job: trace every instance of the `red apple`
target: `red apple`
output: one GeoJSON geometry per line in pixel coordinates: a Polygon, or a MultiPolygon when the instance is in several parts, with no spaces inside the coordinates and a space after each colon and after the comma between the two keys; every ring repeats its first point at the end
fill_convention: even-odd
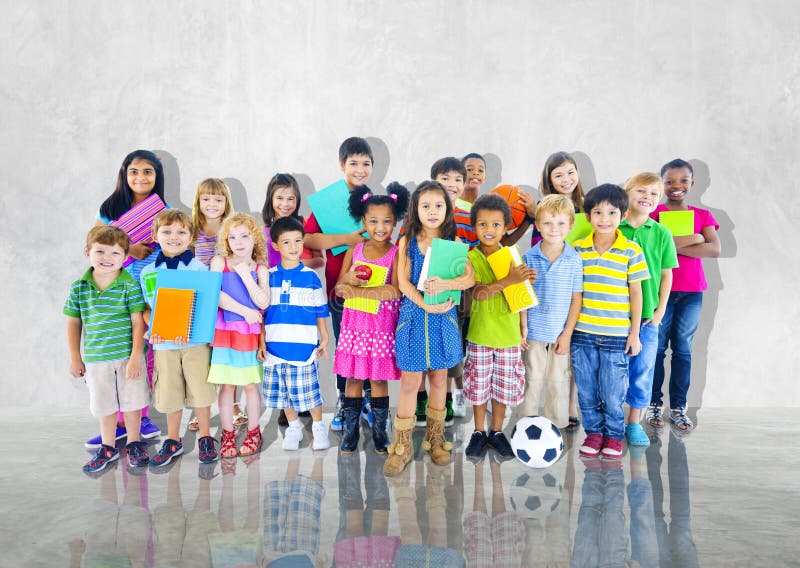
{"type": "Polygon", "coordinates": [[[367,265],[357,265],[354,270],[355,276],[362,280],[369,280],[372,274],[372,269],[367,265]]]}

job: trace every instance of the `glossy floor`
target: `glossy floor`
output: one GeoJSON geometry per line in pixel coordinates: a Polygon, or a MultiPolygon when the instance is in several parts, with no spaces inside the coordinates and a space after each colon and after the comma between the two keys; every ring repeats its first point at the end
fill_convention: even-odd
{"type": "MultiPolygon", "coordinates": [[[[334,448],[320,454],[309,447],[310,425],[299,453],[281,450],[282,433],[269,410],[261,419],[266,443],[260,456],[207,466],[198,464],[195,435],[186,433],[186,453],[168,472],[130,471],[124,459],[95,479],[82,474],[81,466],[88,457],[81,444],[93,430],[93,421],[82,412],[51,414],[45,428],[28,413],[10,409],[2,415],[0,448],[5,459],[0,486],[3,552],[0,566],[245,566],[258,565],[281,566],[777,566],[798,565],[800,522],[800,483],[796,415],[787,410],[777,412],[704,410],[696,416],[698,427],[690,436],[678,437],[668,427],[652,433],[653,443],[646,452],[626,452],[621,462],[581,461],[576,450],[583,433],[565,435],[566,453],[550,469],[529,469],[516,460],[499,463],[490,456],[475,465],[462,455],[472,426],[456,423],[454,460],[449,467],[431,466],[421,451],[403,476],[387,481],[382,473],[383,458],[374,454],[368,435],[359,454],[344,457],[334,448]]],[[[422,429],[415,434],[415,449],[421,440],[422,429]]]]}

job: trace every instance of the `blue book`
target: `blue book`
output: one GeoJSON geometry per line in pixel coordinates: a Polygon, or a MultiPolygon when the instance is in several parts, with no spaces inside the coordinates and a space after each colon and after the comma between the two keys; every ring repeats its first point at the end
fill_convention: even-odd
{"type": "MultiPolygon", "coordinates": [[[[238,273],[234,272],[222,272],[222,280],[225,284],[226,293],[235,301],[245,306],[258,311],[262,311],[254,304],[244,283],[238,273]]],[[[223,317],[226,322],[237,321],[245,321],[245,318],[235,313],[228,310],[223,310],[223,317]]],[[[251,271],[252,278],[257,281],[257,272],[251,271]]]]}
{"type": "MultiPolygon", "coordinates": [[[[363,223],[352,218],[348,210],[348,202],[350,195],[350,190],[344,180],[340,180],[310,195],[306,199],[323,233],[328,234],[340,234],[351,233],[361,228],[363,223]]],[[[343,253],[349,248],[345,244],[331,249],[332,253],[336,255],[343,253]]]]}
{"type": "Polygon", "coordinates": [[[190,339],[191,343],[212,343],[214,338],[222,277],[222,273],[190,270],[157,270],[156,291],[159,287],[179,289],[195,290],[194,310],[192,319],[190,339]]]}

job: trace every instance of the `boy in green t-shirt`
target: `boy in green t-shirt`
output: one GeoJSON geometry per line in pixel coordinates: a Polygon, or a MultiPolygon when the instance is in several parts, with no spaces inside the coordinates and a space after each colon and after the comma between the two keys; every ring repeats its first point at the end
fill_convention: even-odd
{"type": "Polygon", "coordinates": [[[514,455],[510,445],[501,429],[507,405],[519,404],[524,397],[524,367],[521,357],[521,350],[526,348],[527,320],[524,314],[511,312],[502,293],[503,288],[529,279],[533,281],[536,275],[535,270],[524,265],[512,266],[507,277],[497,280],[487,260],[488,256],[501,249],[501,242],[511,218],[509,206],[500,196],[489,194],[478,198],[473,205],[470,213],[472,225],[481,243],[467,254],[475,271],[476,285],[472,290],[472,308],[467,340],[467,357],[464,375],[464,396],[473,406],[475,429],[465,452],[469,458],[480,458],[487,442],[504,458],[510,458],[514,455]],[[485,430],[486,407],[490,398],[492,403],[492,425],[488,435],[485,430]]]}

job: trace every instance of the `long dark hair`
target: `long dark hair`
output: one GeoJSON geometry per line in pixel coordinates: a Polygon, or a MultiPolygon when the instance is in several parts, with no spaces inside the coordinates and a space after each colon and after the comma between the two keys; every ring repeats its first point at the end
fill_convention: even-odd
{"type": "Polygon", "coordinates": [[[421,194],[429,191],[434,192],[440,192],[444,199],[446,206],[445,219],[439,228],[440,238],[450,240],[454,240],[457,234],[453,207],[446,189],[439,183],[435,181],[425,181],[420,184],[412,194],[409,206],[407,219],[404,230],[405,236],[409,242],[417,236],[423,227],[418,213],[419,201],[421,194]]]}
{"type": "Polygon", "coordinates": [[[298,219],[302,224],[303,218],[299,213],[302,200],[299,185],[294,176],[287,173],[276,173],[270,180],[267,187],[266,198],[262,210],[262,219],[266,227],[271,227],[275,219],[275,211],[273,205],[273,200],[275,192],[278,188],[288,187],[293,189],[296,197],[296,208],[290,216],[298,219]]]}
{"type": "Polygon", "coordinates": [[[118,173],[116,187],[113,192],[100,206],[100,215],[112,221],[117,219],[123,214],[130,210],[133,204],[133,192],[127,182],[127,167],[136,159],[142,159],[148,161],[154,168],[156,175],[156,180],[151,194],[155,193],[164,201],[164,178],[162,165],[155,153],[140,149],[129,153],[123,161],[118,173]]]}

